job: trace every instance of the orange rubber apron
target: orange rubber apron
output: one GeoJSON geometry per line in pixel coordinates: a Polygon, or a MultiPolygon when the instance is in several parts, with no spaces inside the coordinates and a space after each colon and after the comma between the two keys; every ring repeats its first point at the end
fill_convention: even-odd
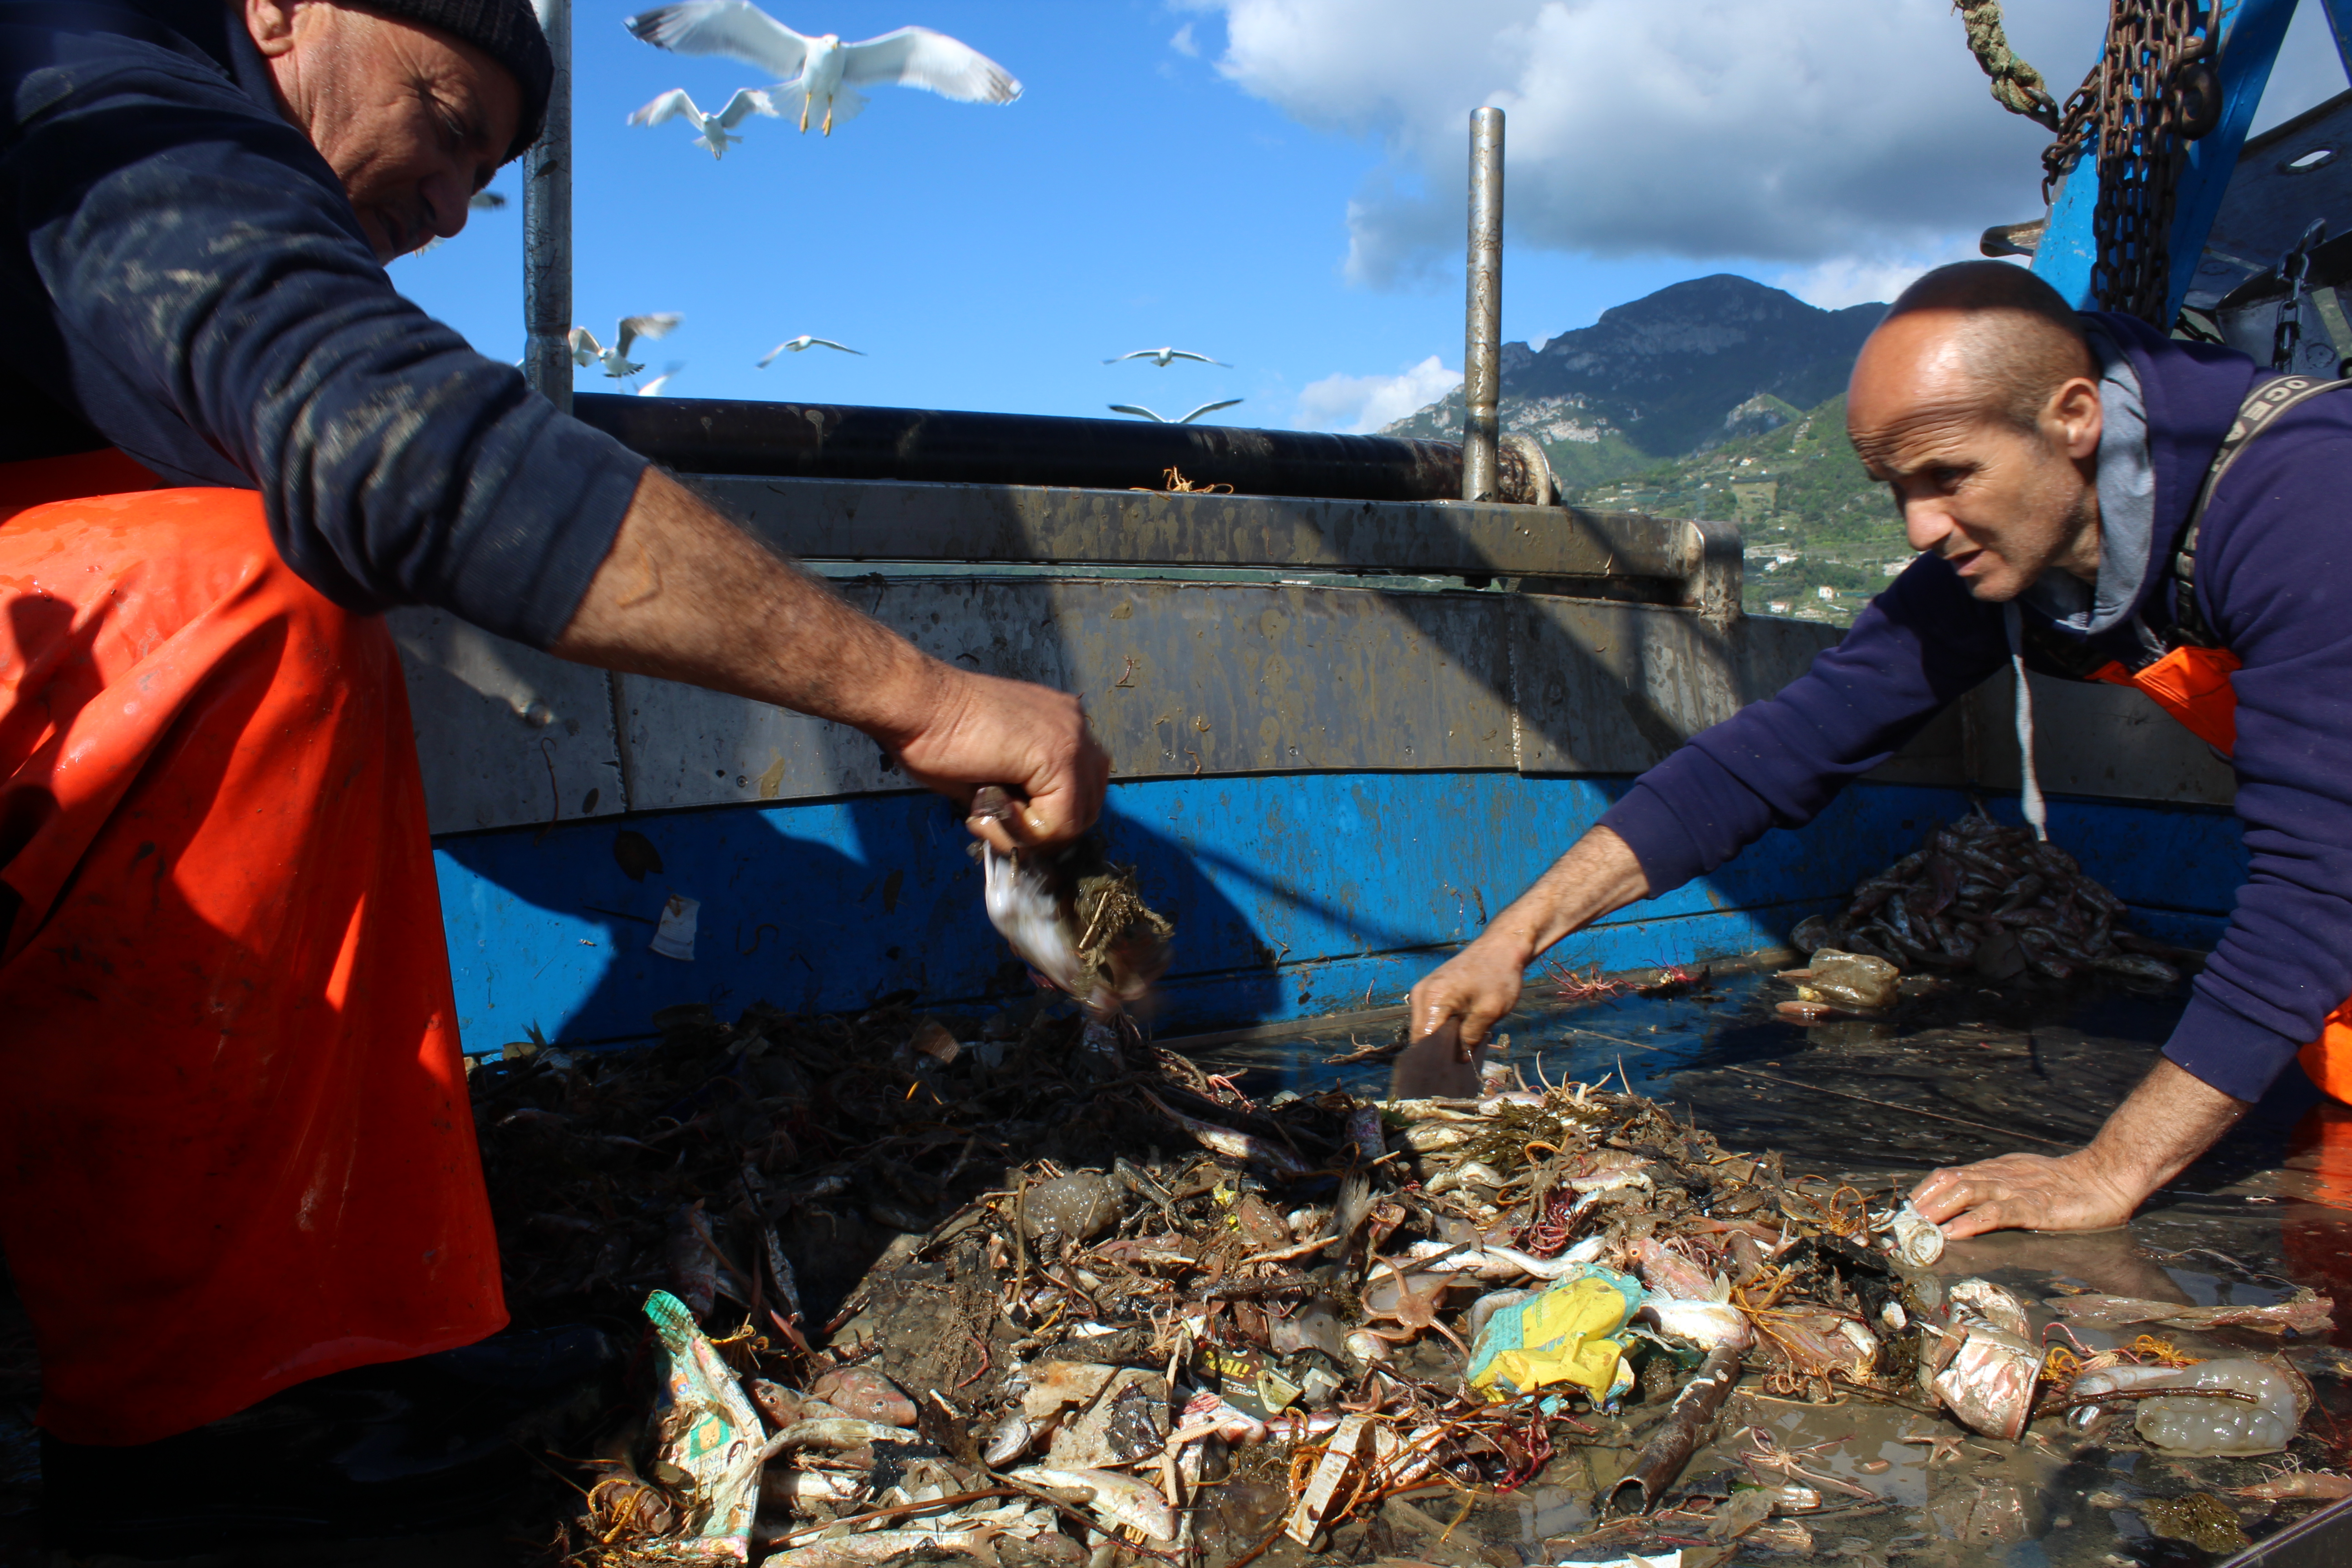
{"type": "MultiPolygon", "coordinates": [[[[2230,678],[2242,665],[2236,655],[2223,649],[2181,647],[2134,675],[2115,662],[2094,673],[2091,679],[2137,688],[2200,738],[2226,755],[2234,752],[2234,692],[2230,678]]],[[[2352,1102],[2352,999],[2327,1015],[2321,1037],[2302,1047],[2297,1059],[2315,1085],[2336,1100],[2352,1102]]]]}
{"type": "Polygon", "coordinates": [[[39,1425],[70,1442],[123,1445],[155,1440],[229,1415],[292,1383],[477,1342],[506,1322],[494,1238],[467,1101],[413,733],[397,656],[382,619],[338,609],[278,559],[254,492],[168,487],[116,452],[0,466],[0,1240],[36,1331],[45,1382],[39,1425]]]}

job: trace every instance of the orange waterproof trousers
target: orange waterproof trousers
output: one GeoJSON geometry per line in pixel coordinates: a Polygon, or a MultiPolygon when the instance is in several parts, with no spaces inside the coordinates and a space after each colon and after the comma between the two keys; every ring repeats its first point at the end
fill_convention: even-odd
{"type": "Polygon", "coordinates": [[[422,793],[401,671],[383,620],[336,608],[282,564],[253,492],[171,488],[112,453],[0,466],[0,1241],[35,1329],[45,1382],[39,1425],[79,1444],[140,1444],[204,1425],[308,1378],[474,1342],[505,1324],[498,1258],[464,1080],[422,793]]]}

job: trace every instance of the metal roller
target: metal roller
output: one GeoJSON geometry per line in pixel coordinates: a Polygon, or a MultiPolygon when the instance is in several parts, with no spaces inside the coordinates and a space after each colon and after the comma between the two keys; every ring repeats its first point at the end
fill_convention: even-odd
{"type": "MultiPolygon", "coordinates": [[[[1458,444],[1392,437],[1003,414],[580,394],[573,402],[577,416],[671,469],[686,473],[1166,490],[1171,468],[1193,487],[1225,485],[1244,494],[1393,501],[1453,500],[1463,495],[1463,447],[1458,444]]],[[[1505,441],[1498,454],[1498,501],[1541,505],[1552,501],[1549,469],[1532,441],[1505,441]]]]}

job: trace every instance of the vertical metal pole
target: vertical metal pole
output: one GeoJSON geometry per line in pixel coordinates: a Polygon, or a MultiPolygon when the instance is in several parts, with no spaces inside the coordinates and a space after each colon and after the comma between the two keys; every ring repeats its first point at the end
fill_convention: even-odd
{"type": "Polygon", "coordinates": [[[1492,500],[1498,488],[1500,303],[1504,174],[1504,112],[1498,108],[1481,107],[1471,117],[1465,375],[1465,416],[1463,468],[1463,500],[1470,501],[1492,500]]]}
{"type": "Polygon", "coordinates": [[[524,159],[524,303],[527,334],[524,371],[531,385],[566,414],[572,409],[572,367],[567,340],[573,321],[572,264],[572,235],[571,0],[534,0],[553,58],[554,74],[542,134],[524,159]]]}

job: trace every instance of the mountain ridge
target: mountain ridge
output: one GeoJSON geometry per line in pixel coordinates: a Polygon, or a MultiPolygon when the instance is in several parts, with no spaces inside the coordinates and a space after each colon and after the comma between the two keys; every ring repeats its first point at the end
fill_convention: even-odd
{"type": "MultiPolygon", "coordinates": [[[[1550,337],[1539,351],[1520,341],[1503,344],[1501,419],[1505,431],[1530,436],[1542,445],[1563,489],[1570,492],[1640,472],[1730,439],[1769,430],[1842,393],[1855,354],[1887,307],[1876,301],[1827,311],[1781,290],[1727,272],[1679,282],[1605,311],[1592,325],[1550,337]]],[[[1458,440],[1463,420],[1463,395],[1458,386],[1444,398],[1384,427],[1382,434],[1458,440]]]]}

